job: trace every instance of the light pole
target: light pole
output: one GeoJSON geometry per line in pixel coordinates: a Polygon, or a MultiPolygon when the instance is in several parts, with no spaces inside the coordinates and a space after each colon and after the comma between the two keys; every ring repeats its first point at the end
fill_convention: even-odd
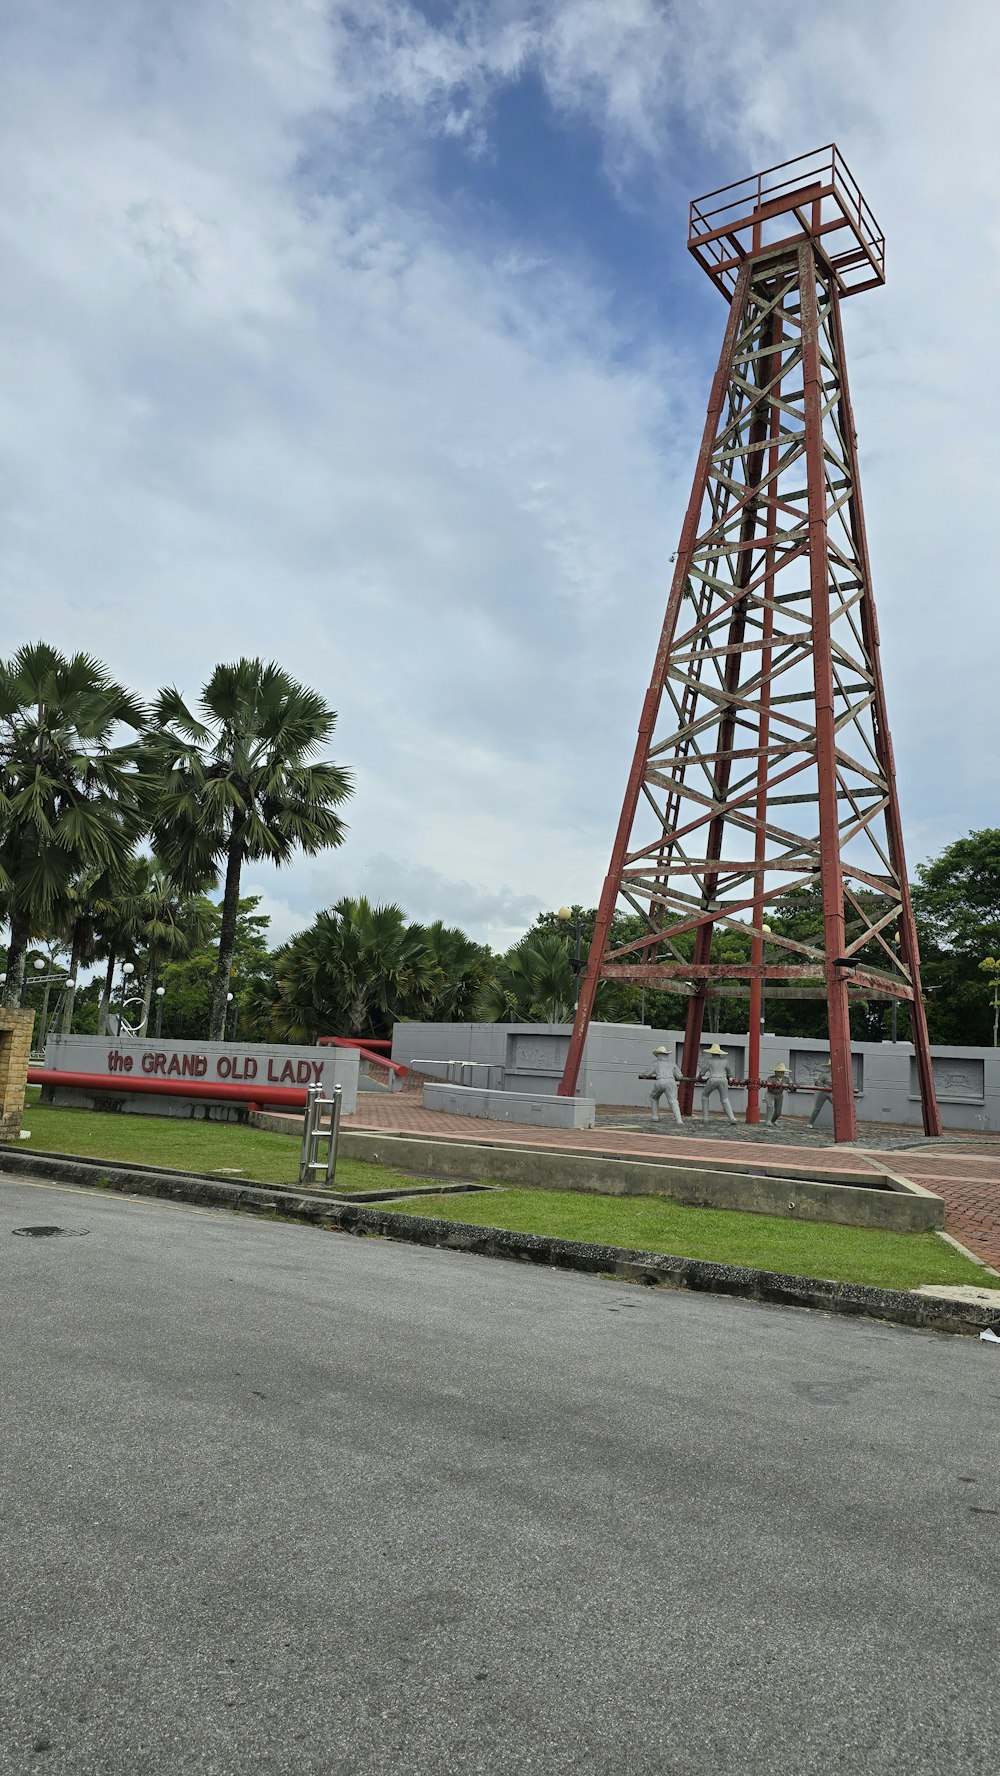
{"type": "Polygon", "coordinates": [[[226,1024],[228,1017],[229,1007],[234,998],[233,992],[229,991],[226,995],[226,1006],[224,1014],[221,1040],[226,1041],[226,1024]]]}
{"type": "MultiPolygon", "coordinates": [[[[41,1013],[37,1037],[33,1046],[33,1053],[44,1053],[44,1046],[49,1020],[49,1011],[51,987],[56,984],[63,990],[57,1003],[57,1015],[65,992],[76,986],[75,976],[53,972],[43,972],[49,965],[42,957],[36,957],[32,965],[36,976],[36,984],[44,987],[41,1013]]],[[[22,992],[22,1003],[30,978],[26,977],[22,992]]],[[[5,974],[0,979],[0,986],[7,979],[5,974]]]]}
{"type": "MultiPolygon", "coordinates": [[[[763,973],[761,979],[760,1006],[760,1028],[762,1035],[765,1030],[765,1008],[766,984],[763,973]]],[[[762,933],[762,964],[766,964],[766,938],[771,935],[771,927],[767,924],[762,924],[760,929],[762,933]]]]}
{"type": "Polygon", "coordinates": [[[579,1001],[581,962],[581,930],[580,909],[563,906],[558,911],[557,917],[566,924],[572,919],[575,927],[575,934],[574,957],[571,965],[574,976],[574,1016],[578,1007],[579,1001]]]}
{"type": "Polygon", "coordinates": [[[120,998],[119,1025],[118,1036],[122,1037],[124,1033],[124,1017],[126,1005],[126,997],[131,978],[135,971],[133,963],[127,962],[122,964],[121,973],[122,977],[121,981],[120,998]]]}
{"type": "Polygon", "coordinates": [[[162,985],[154,989],[157,999],[155,1039],[159,1041],[161,1037],[163,1004],[166,989],[162,985]]]}
{"type": "MultiPolygon", "coordinates": [[[[44,1031],[47,1020],[51,978],[46,976],[40,1028],[41,1034],[37,1047],[40,1051],[44,1052],[44,1031]]],[[[32,965],[40,977],[47,967],[44,958],[36,957],[32,965]]]]}
{"type": "Polygon", "coordinates": [[[998,1026],[1000,1026],[1000,960],[992,956],[988,956],[979,963],[981,970],[986,972],[989,985],[992,989],[993,996],[992,1001],[994,1015],[993,1022],[993,1046],[998,1047],[998,1026]]]}

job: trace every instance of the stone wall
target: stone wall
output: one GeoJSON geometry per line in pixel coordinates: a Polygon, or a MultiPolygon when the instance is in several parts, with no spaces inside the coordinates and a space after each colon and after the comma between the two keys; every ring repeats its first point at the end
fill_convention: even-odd
{"type": "Polygon", "coordinates": [[[0,1140],[17,1140],[21,1129],[32,1032],[34,1021],[34,1012],[30,1010],[0,1008],[0,1140]]]}

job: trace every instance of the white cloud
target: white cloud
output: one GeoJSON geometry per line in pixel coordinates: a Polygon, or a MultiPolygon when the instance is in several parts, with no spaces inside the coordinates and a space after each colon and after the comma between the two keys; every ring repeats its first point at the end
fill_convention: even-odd
{"type": "Polygon", "coordinates": [[[706,283],[704,335],[623,338],[594,264],[525,246],[512,229],[456,227],[423,183],[428,136],[438,131],[489,153],[492,100],[505,82],[531,67],[560,111],[582,115],[602,134],[609,177],[627,203],[634,173],[677,190],[693,153],[735,175],[836,134],[889,234],[889,288],[848,305],[847,321],[890,695],[912,859],[992,815],[989,579],[997,270],[991,82],[1000,23],[971,0],[943,15],[922,0],[877,9],[846,1],[820,13],[775,0],[755,51],[738,0],[669,8],[656,0],[483,0],[436,26],[404,0],[326,7],[308,0],[210,0],[199,8],[41,2],[0,37],[0,151],[10,169],[0,215],[0,340],[8,370],[0,395],[0,565],[15,614],[8,645],[38,634],[98,653],[146,693],[173,679],[191,694],[218,658],[273,653],[341,711],[335,754],[359,773],[343,850],[261,879],[281,937],[343,892],[400,898],[415,917],[463,920],[492,941],[539,905],[597,898],[694,458],[720,305],[706,283]]]}

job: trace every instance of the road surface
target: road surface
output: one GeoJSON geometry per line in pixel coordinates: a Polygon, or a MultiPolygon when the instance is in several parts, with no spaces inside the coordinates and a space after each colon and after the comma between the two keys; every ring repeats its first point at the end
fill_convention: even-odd
{"type": "Polygon", "coordinates": [[[975,1341],[635,1286],[92,1192],[0,1180],[0,1510],[0,1769],[92,1776],[267,1772],[325,1776],[565,1773],[994,1773],[1000,1735],[1000,1350],[975,1341]],[[58,1224],[63,1237],[16,1237],[14,1228],[58,1224]]]}

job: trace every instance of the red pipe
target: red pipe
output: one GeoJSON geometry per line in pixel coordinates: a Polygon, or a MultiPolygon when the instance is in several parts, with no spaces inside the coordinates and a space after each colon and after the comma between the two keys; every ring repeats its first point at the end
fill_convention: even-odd
{"type": "Polygon", "coordinates": [[[267,1103],[288,1107],[304,1107],[307,1097],[306,1088],[223,1082],[209,1083],[187,1079],[165,1079],[143,1075],[82,1073],[37,1067],[28,1069],[28,1083],[46,1086],[65,1086],[92,1092],[161,1095],[250,1103],[256,1105],[267,1103]]]}
{"type": "MultiPolygon", "coordinates": [[[[358,1039],[335,1037],[319,1037],[316,1045],[327,1046],[334,1046],[358,1050],[361,1058],[370,1064],[388,1069],[397,1075],[405,1075],[409,1070],[404,1064],[396,1062],[377,1053],[358,1039]]],[[[391,1047],[391,1043],[385,1042],[382,1046],[391,1047]]]]}

